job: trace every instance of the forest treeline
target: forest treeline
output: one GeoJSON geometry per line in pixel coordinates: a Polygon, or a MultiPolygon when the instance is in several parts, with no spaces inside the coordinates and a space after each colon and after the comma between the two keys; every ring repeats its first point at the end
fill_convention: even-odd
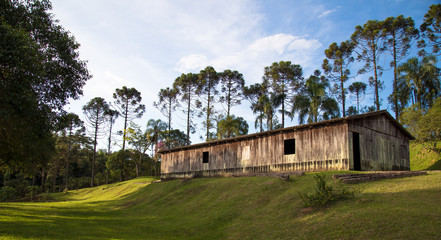
{"type": "Polygon", "coordinates": [[[190,135],[199,129],[205,134],[200,138],[209,141],[248,134],[249,126],[243,117],[233,115],[231,110],[247,100],[255,117],[254,127],[260,131],[271,130],[285,127],[285,120],[297,118],[300,123],[309,123],[371,111],[379,110],[382,103],[380,92],[386,87],[393,89],[387,100],[396,117],[415,134],[426,141],[436,141],[440,139],[440,131],[415,127],[415,121],[435,116],[441,100],[440,70],[437,66],[437,59],[440,54],[441,30],[441,3],[430,6],[421,26],[416,26],[412,18],[403,16],[391,17],[381,20],[370,20],[356,27],[354,32],[347,41],[331,44],[325,51],[322,66],[310,76],[304,76],[301,65],[285,61],[275,62],[265,68],[261,83],[247,85],[242,74],[236,70],[217,71],[209,65],[198,73],[185,73],[175,79],[173,85],[160,90],[157,99],[153,104],[164,116],[166,120],[150,119],[143,127],[133,122],[147,113],[141,94],[137,89],[125,86],[116,89],[110,101],[100,97],[92,98],[83,108],[85,123],[77,114],[65,112],[63,108],[70,99],[78,99],[82,94],[82,88],[91,77],[85,62],[79,58],[79,45],[72,34],[59,25],[50,12],[51,4],[49,0],[35,0],[27,1],[5,0],[0,2],[0,169],[3,180],[0,184],[0,199],[4,201],[31,196],[43,192],[55,192],[120,181],[143,175],[159,176],[160,172],[160,149],[190,145],[190,135]],[[172,127],[178,113],[185,115],[186,127],[184,131],[172,127]],[[360,106],[361,100],[371,90],[374,96],[372,104],[360,106]],[[386,71],[393,71],[393,79],[384,82],[381,75],[386,71]],[[106,149],[97,149],[100,138],[108,139],[106,149]],[[359,76],[363,76],[367,81],[349,81],[359,76]],[[122,129],[114,129],[116,120],[122,123],[122,129]],[[196,122],[198,118],[203,120],[198,126],[196,122]]]}

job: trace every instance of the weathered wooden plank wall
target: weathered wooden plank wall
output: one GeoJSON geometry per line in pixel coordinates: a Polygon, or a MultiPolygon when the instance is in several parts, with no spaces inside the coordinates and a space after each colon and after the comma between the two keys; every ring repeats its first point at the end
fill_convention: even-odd
{"type": "Polygon", "coordinates": [[[162,154],[161,165],[163,178],[176,177],[185,177],[197,175],[210,176],[230,173],[234,174],[238,173],[255,172],[282,171],[293,171],[300,170],[304,171],[325,170],[349,170],[348,150],[348,125],[342,123],[337,125],[323,126],[318,128],[306,129],[284,133],[271,133],[253,138],[235,142],[184,150],[162,154]],[[287,139],[295,139],[295,154],[288,155],[284,155],[284,141],[287,139]],[[209,152],[209,159],[208,163],[202,163],[203,152],[209,152]]]}
{"type": "Polygon", "coordinates": [[[166,151],[162,153],[161,165],[163,178],[181,178],[199,176],[211,176],[257,172],[304,171],[329,170],[354,170],[354,146],[353,133],[359,133],[360,162],[361,170],[409,170],[410,163],[409,158],[409,139],[413,138],[385,111],[371,113],[314,124],[255,134],[226,141],[218,141],[166,151]],[[295,139],[295,154],[286,155],[284,150],[285,140],[295,139]],[[204,152],[208,152],[209,158],[207,163],[203,163],[204,152]]]}
{"type": "Polygon", "coordinates": [[[383,115],[378,115],[352,121],[349,125],[349,145],[350,169],[353,169],[353,145],[352,132],[358,132],[360,136],[361,166],[361,170],[383,171],[394,170],[410,170],[409,147],[409,139],[388,119],[383,115]]]}

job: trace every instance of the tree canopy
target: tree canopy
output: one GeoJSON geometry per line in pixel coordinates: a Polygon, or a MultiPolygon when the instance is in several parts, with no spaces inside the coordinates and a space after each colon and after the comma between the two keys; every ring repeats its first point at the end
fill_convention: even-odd
{"type": "Polygon", "coordinates": [[[421,33],[423,38],[417,43],[421,49],[419,53],[424,56],[426,53],[425,47],[431,47],[433,54],[438,55],[441,49],[441,4],[434,4],[429,7],[428,12],[424,16],[424,21],[420,28],[421,33]]]}
{"type": "Polygon", "coordinates": [[[6,165],[10,167],[23,167],[25,162],[38,162],[38,159],[49,159],[48,154],[53,151],[54,145],[51,139],[51,131],[55,130],[56,123],[63,112],[63,108],[70,99],[78,99],[82,94],[82,88],[90,76],[86,66],[86,62],[79,59],[79,45],[71,34],[58,24],[51,13],[51,3],[47,0],[32,0],[28,1],[0,1],[0,12],[0,67],[0,165],[6,165]]]}
{"type": "Polygon", "coordinates": [[[141,103],[142,98],[140,92],[134,88],[128,88],[124,86],[120,89],[117,88],[113,94],[113,98],[115,99],[115,104],[120,114],[124,118],[123,139],[123,145],[122,150],[125,151],[126,131],[128,126],[128,122],[133,119],[141,117],[145,111],[145,105],[141,103]]]}
{"type": "Polygon", "coordinates": [[[274,62],[270,67],[265,67],[264,72],[264,80],[273,91],[273,98],[276,107],[281,106],[282,120],[281,127],[284,128],[285,118],[285,114],[289,114],[289,112],[285,106],[291,102],[290,99],[292,98],[293,94],[299,91],[303,85],[303,74],[301,66],[296,64],[293,64],[289,61],[281,61],[279,62],[274,62]]]}
{"type": "Polygon", "coordinates": [[[359,74],[368,72],[373,71],[374,73],[373,77],[371,77],[369,83],[374,89],[374,103],[376,107],[376,110],[380,110],[380,98],[379,94],[382,89],[382,82],[379,77],[382,75],[383,67],[379,63],[381,54],[385,51],[382,40],[383,38],[382,32],[384,23],[382,21],[374,20],[369,20],[362,26],[360,25],[356,26],[355,32],[352,34],[351,39],[355,44],[355,52],[357,56],[356,59],[365,63],[363,67],[359,70],[359,74]]]}
{"type": "Polygon", "coordinates": [[[330,45],[328,49],[325,50],[325,56],[328,58],[323,60],[322,68],[329,79],[335,83],[333,87],[334,91],[338,93],[338,99],[342,105],[342,110],[343,116],[345,116],[346,106],[346,96],[347,90],[344,85],[344,84],[349,78],[350,73],[349,66],[354,60],[352,53],[355,46],[353,42],[349,41],[346,41],[339,44],[335,43],[335,42],[330,45]],[[332,59],[332,63],[328,61],[332,59]]]}

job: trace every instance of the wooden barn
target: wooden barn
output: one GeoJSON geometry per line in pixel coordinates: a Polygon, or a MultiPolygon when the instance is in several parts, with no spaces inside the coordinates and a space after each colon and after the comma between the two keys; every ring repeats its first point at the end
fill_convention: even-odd
{"type": "Polygon", "coordinates": [[[409,170],[410,166],[409,153],[409,140],[415,139],[385,110],[368,113],[269,131],[232,138],[191,145],[173,149],[161,150],[161,178],[165,179],[176,178],[189,178],[197,176],[227,176],[232,174],[274,172],[305,171],[349,170],[376,171],[401,170],[409,170]]]}

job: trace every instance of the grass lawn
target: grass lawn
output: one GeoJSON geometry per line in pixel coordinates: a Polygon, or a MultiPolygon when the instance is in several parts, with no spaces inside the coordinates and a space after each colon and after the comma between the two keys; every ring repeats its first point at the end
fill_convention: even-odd
{"type": "MultiPolygon", "coordinates": [[[[186,180],[179,180],[150,184],[153,178],[140,178],[121,183],[49,195],[53,202],[8,203],[0,203],[0,239],[7,239],[330,239],[441,239],[441,172],[431,172],[429,175],[347,185],[358,192],[355,198],[338,201],[326,207],[314,209],[303,208],[298,192],[313,192],[315,185],[313,172],[286,182],[280,178],[261,177],[221,178],[206,178],[186,180]]],[[[328,172],[326,176],[330,183],[338,185],[331,177],[332,173],[328,172]]]]}

